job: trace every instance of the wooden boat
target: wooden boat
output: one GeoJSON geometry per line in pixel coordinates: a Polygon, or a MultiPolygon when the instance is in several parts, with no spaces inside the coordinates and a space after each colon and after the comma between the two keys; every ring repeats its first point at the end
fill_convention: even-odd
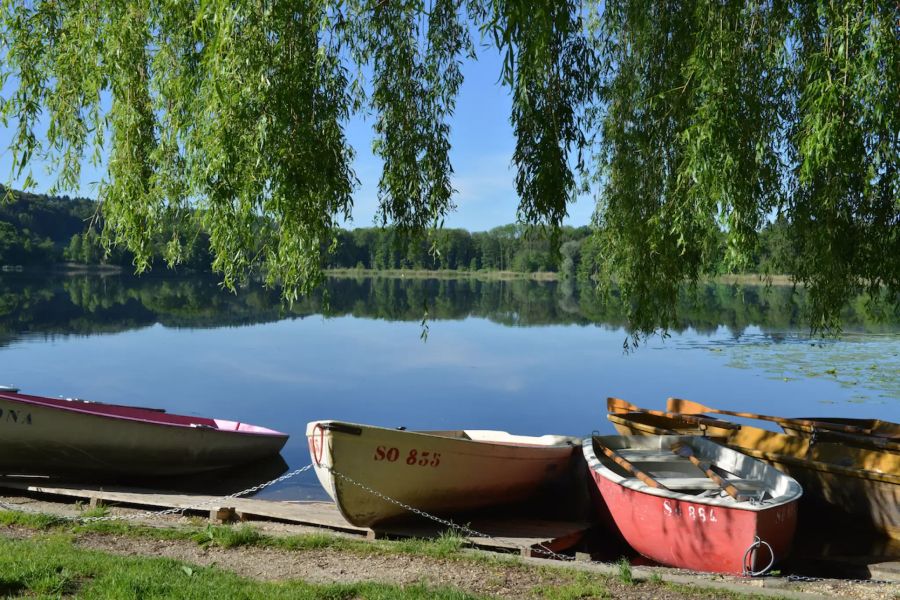
{"type": "Polygon", "coordinates": [[[236,466],[277,455],[288,439],[288,435],[267,428],[226,420],[165,413],[161,410],[100,403],[76,399],[57,399],[21,394],[14,388],[2,388],[0,392],[0,475],[90,475],[165,476],[198,473],[236,466]]]}
{"type": "Polygon", "coordinates": [[[876,419],[825,418],[821,417],[809,418],[790,418],[743,412],[715,409],[689,400],[678,398],[668,398],[667,403],[667,412],[679,413],[689,415],[702,415],[708,413],[777,423],[786,434],[809,438],[814,441],[829,441],[867,448],[874,448],[896,452],[900,452],[900,425],[876,419]]]}
{"type": "Polygon", "coordinates": [[[511,435],[505,432],[477,430],[416,432],[328,420],[309,423],[306,431],[311,455],[319,481],[336,503],[343,516],[352,524],[365,527],[411,514],[396,502],[430,513],[445,514],[523,501],[542,489],[559,483],[572,474],[572,461],[581,439],[554,435],[535,437],[511,435]]]}
{"type": "Polygon", "coordinates": [[[802,494],[800,484],[766,464],[704,438],[695,436],[595,436],[583,443],[583,452],[594,481],[616,527],[635,550],[654,561],[677,568],[732,574],[760,574],[788,555],[797,522],[797,502],[802,494]]]}
{"type": "Polygon", "coordinates": [[[745,454],[767,462],[797,480],[804,488],[802,517],[811,521],[818,519],[838,519],[856,527],[866,528],[895,539],[900,539],[900,454],[887,450],[855,446],[851,444],[821,441],[771,431],[703,416],[641,409],[622,400],[612,398],[608,400],[609,419],[620,433],[627,435],[650,435],[698,433],[697,419],[706,420],[705,434],[745,454]]]}

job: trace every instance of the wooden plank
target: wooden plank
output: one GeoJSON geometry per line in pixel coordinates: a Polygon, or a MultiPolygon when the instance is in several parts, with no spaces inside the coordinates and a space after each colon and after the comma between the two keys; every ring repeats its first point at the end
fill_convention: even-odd
{"type": "MultiPolygon", "coordinates": [[[[710,490],[721,489],[717,483],[705,477],[658,477],[657,479],[666,485],[669,489],[674,490],[693,489],[710,490]]],[[[744,488],[750,490],[758,490],[767,487],[761,482],[752,480],[738,479],[726,479],[727,482],[734,485],[739,488],[744,488]]],[[[636,482],[637,478],[628,478],[636,482]]]]}
{"type": "Polygon", "coordinates": [[[627,460],[634,463],[677,462],[683,462],[683,459],[669,452],[665,453],[645,452],[630,450],[619,450],[618,454],[627,460]]]}
{"type": "Polygon", "coordinates": [[[717,484],[734,499],[739,501],[743,500],[739,490],[733,485],[724,479],[714,471],[709,463],[703,463],[694,455],[692,447],[685,443],[677,443],[671,446],[672,452],[679,456],[685,457],[708,477],[709,479],[717,484]]]}
{"type": "MultiPolygon", "coordinates": [[[[491,536],[487,538],[474,536],[467,539],[476,547],[487,549],[519,550],[523,548],[545,548],[555,552],[562,551],[575,545],[590,527],[591,523],[579,522],[535,520],[513,518],[495,517],[468,520],[467,524],[472,530],[491,536]]],[[[415,537],[425,538],[436,537],[443,528],[435,523],[422,521],[391,525],[378,529],[378,534],[390,537],[415,537]]]]}
{"type": "Polygon", "coordinates": [[[896,561],[892,562],[883,562],[869,565],[870,576],[875,579],[886,580],[900,582],[900,562],[896,561]]]}
{"type": "Polygon", "coordinates": [[[615,463],[636,477],[650,487],[666,490],[665,486],[648,474],[646,473],[624,458],[615,450],[607,446],[596,436],[592,438],[595,447],[600,449],[602,453],[615,463]]]}
{"type": "MultiPolygon", "coordinates": [[[[387,526],[376,531],[352,525],[345,520],[333,502],[292,502],[216,497],[168,493],[160,491],[118,487],[99,489],[61,483],[48,484],[0,479],[0,487],[36,493],[76,498],[95,498],[102,501],[151,508],[180,508],[209,515],[213,519],[221,520],[235,514],[243,520],[250,518],[275,519],[295,524],[309,525],[365,535],[371,539],[387,537],[434,537],[440,534],[442,527],[435,523],[425,521],[387,526]]],[[[555,552],[571,547],[578,542],[592,524],[584,522],[551,521],[510,518],[472,518],[466,522],[471,529],[492,536],[488,538],[473,537],[468,540],[475,546],[487,549],[518,550],[541,545],[555,552]]]]}
{"type": "Polygon", "coordinates": [[[274,501],[236,498],[232,499],[196,495],[174,494],[152,490],[137,491],[133,488],[112,487],[104,489],[85,489],[79,486],[63,484],[42,485],[26,482],[0,480],[0,487],[22,490],[29,492],[79,498],[95,498],[99,500],[143,507],[164,508],[181,508],[206,514],[221,509],[233,509],[241,518],[252,517],[268,518],[301,524],[320,526],[338,530],[364,534],[368,529],[352,525],[345,520],[332,502],[287,503],[274,501]]]}

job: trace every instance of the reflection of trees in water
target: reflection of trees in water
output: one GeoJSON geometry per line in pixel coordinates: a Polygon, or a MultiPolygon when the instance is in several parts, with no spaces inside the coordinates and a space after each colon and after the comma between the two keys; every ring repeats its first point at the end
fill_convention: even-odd
{"type": "MultiPolygon", "coordinates": [[[[599,325],[627,329],[626,316],[618,301],[609,301],[591,288],[579,287],[572,278],[559,282],[387,278],[334,278],[327,281],[327,303],[319,296],[304,298],[289,307],[282,305],[278,291],[251,284],[234,294],[224,291],[212,277],[144,277],[83,275],[36,278],[15,274],[0,276],[0,345],[24,333],[55,334],[88,334],[120,331],[160,323],[169,327],[201,328],[244,325],[319,314],[391,320],[418,321],[427,313],[429,319],[461,319],[472,316],[509,326],[529,326],[555,324],[599,325]]],[[[788,330],[805,328],[803,317],[803,294],[786,287],[765,288],[716,284],[682,292],[679,302],[676,333],[690,328],[701,333],[712,333],[724,325],[737,337],[751,324],[776,337],[788,330]]],[[[895,331],[900,319],[895,315],[880,326],[865,319],[861,299],[846,311],[847,330],[895,331]]]]}

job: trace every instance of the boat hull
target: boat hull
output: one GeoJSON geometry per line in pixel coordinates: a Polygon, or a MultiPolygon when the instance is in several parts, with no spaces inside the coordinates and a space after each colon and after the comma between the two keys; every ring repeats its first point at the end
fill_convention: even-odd
{"type": "MultiPolygon", "coordinates": [[[[691,570],[732,574],[742,574],[745,566],[744,557],[747,550],[753,547],[757,537],[770,545],[775,555],[776,563],[788,555],[796,526],[797,510],[795,503],[760,513],[730,509],[712,509],[713,521],[709,516],[709,508],[700,504],[651,496],[617,485],[592,472],[593,479],[621,535],[640,554],[659,563],[691,570]]],[[[767,549],[761,548],[748,558],[747,566],[755,571],[763,569],[771,558],[767,549]]]]}
{"type": "MultiPolygon", "coordinates": [[[[591,476],[616,528],[627,542],[641,555],[664,565],[693,570],[737,575],[761,571],[771,564],[779,562],[789,554],[797,522],[797,501],[800,495],[798,488],[794,499],[765,508],[747,509],[731,506],[721,500],[685,499],[683,494],[666,495],[662,492],[648,488],[633,489],[605,476],[602,469],[596,468],[598,462],[588,439],[585,443],[585,457],[591,467],[591,476]]],[[[691,438],[671,436],[670,440],[691,438]]]]}
{"type": "Polygon", "coordinates": [[[331,421],[321,421],[308,424],[307,434],[312,458],[321,484],[335,501],[342,515],[353,525],[368,527],[387,521],[411,516],[410,511],[398,503],[429,513],[448,514],[522,501],[544,488],[558,485],[571,475],[577,440],[547,445],[529,445],[513,442],[495,443],[436,434],[404,431],[331,421]]]}
{"type": "Polygon", "coordinates": [[[124,407],[113,410],[104,405],[71,404],[79,409],[60,406],[62,401],[28,396],[23,400],[0,395],[0,475],[122,476],[168,476],[198,473],[233,467],[277,455],[287,440],[287,435],[275,432],[268,434],[225,430],[210,425],[211,419],[196,418],[196,426],[191,425],[192,418],[124,407]],[[91,412],[105,408],[106,414],[91,412]]]}

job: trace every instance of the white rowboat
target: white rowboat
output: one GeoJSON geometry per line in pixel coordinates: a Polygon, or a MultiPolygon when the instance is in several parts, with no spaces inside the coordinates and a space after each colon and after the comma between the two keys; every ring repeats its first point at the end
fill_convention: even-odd
{"type": "Polygon", "coordinates": [[[522,501],[571,474],[572,461],[580,442],[579,438],[551,435],[538,437],[518,436],[498,431],[470,430],[462,431],[416,432],[328,420],[308,423],[307,434],[311,456],[320,482],[349,522],[363,527],[409,515],[409,511],[387,498],[429,513],[445,514],[522,501]]]}

